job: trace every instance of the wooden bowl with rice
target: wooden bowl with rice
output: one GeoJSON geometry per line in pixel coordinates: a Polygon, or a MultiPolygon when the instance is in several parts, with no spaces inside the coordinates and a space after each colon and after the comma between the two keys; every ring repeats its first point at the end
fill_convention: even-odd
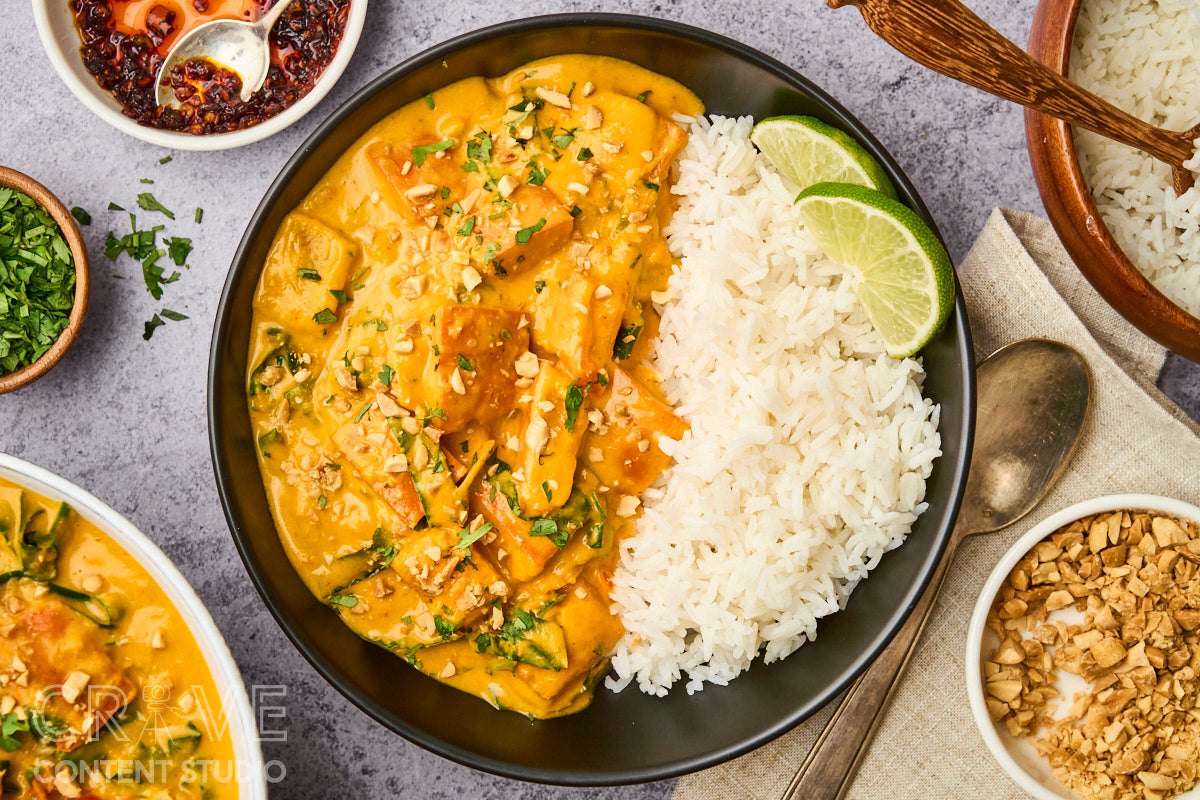
{"type": "MultiPolygon", "coordinates": [[[[1148,336],[1181,355],[1200,363],[1200,214],[1188,211],[1200,201],[1200,190],[1174,198],[1168,167],[1152,164],[1151,157],[1032,111],[1026,111],[1027,141],[1034,173],[1047,214],[1078,268],[1110,305],[1148,336]]],[[[1036,59],[1128,111],[1157,125],[1183,131],[1200,117],[1200,61],[1192,94],[1187,93],[1186,46],[1176,60],[1160,57],[1172,51],[1171,38],[1200,37],[1200,21],[1175,18],[1188,13],[1182,2],[1176,12],[1137,0],[1040,0],[1032,27],[1028,52],[1036,59]],[[1140,22],[1148,24],[1141,39],[1111,29],[1115,12],[1126,12],[1130,31],[1140,22]],[[1154,80],[1171,95],[1165,100],[1129,82],[1136,76],[1147,86],[1154,80]],[[1101,19],[1110,23],[1101,34],[1093,22],[1101,19]]]]}

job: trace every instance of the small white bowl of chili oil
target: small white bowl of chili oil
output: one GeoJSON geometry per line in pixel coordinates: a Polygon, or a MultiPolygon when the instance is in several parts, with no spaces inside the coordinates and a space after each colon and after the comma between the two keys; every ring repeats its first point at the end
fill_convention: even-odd
{"type": "Polygon", "coordinates": [[[157,107],[153,81],[166,54],[180,36],[203,22],[224,18],[256,20],[273,4],[272,0],[32,0],[42,45],[60,77],[83,104],[110,125],[132,136],[163,147],[184,150],[217,150],[243,146],[277,133],[303,117],[325,96],[344,70],[359,40],[368,0],[297,0],[276,24],[271,34],[271,69],[265,85],[245,104],[239,98],[237,77],[209,62],[194,61],[176,70],[172,82],[180,88],[181,109],[157,107]]]}

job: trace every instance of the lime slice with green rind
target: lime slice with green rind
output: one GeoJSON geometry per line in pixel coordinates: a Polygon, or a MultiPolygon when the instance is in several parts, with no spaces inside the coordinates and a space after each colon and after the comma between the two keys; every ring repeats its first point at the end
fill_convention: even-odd
{"type": "Polygon", "coordinates": [[[884,169],[866,149],[846,133],[814,118],[805,116],[779,116],[760,120],[752,129],[751,140],[778,171],[803,190],[822,181],[863,185],[895,198],[896,192],[884,169]]]}
{"type": "Polygon", "coordinates": [[[875,329],[881,334],[889,354],[896,358],[910,356],[927,344],[943,327],[954,303],[954,283],[952,263],[941,241],[913,210],[879,192],[862,186],[836,183],[820,183],[800,192],[797,203],[806,227],[829,258],[849,267],[857,274],[856,292],[875,329]]]}

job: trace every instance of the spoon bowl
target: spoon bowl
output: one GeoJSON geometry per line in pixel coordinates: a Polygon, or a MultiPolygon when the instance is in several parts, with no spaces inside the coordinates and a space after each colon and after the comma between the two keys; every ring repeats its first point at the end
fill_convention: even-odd
{"type": "Polygon", "coordinates": [[[159,106],[178,105],[169,77],[174,68],[194,59],[208,60],[238,75],[241,80],[239,95],[242,102],[247,102],[265,83],[270,67],[269,34],[281,15],[294,0],[278,0],[260,20],[252,22],[234,19],[222,19],[210,21],[193,29],[176,41],[164,60],[156,77],[156,100],[159,106]]]}

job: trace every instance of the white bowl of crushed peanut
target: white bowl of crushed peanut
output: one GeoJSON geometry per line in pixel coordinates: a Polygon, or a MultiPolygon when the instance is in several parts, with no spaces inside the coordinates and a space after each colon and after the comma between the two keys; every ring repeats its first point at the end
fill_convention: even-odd
{"type": "Polygon", "coordinates": [[[971,711],[987,747],[1014,781],[1038,800],[1162,800],[1167,797],[1200,798],[1197,779],[1200,765],[1200,507],[1154,495],[1124,494],[1101,497],[1071,506],[1045,519],[1017,541],[992,571],[975,606],[967,635],[966,674],[971,711]]]}

